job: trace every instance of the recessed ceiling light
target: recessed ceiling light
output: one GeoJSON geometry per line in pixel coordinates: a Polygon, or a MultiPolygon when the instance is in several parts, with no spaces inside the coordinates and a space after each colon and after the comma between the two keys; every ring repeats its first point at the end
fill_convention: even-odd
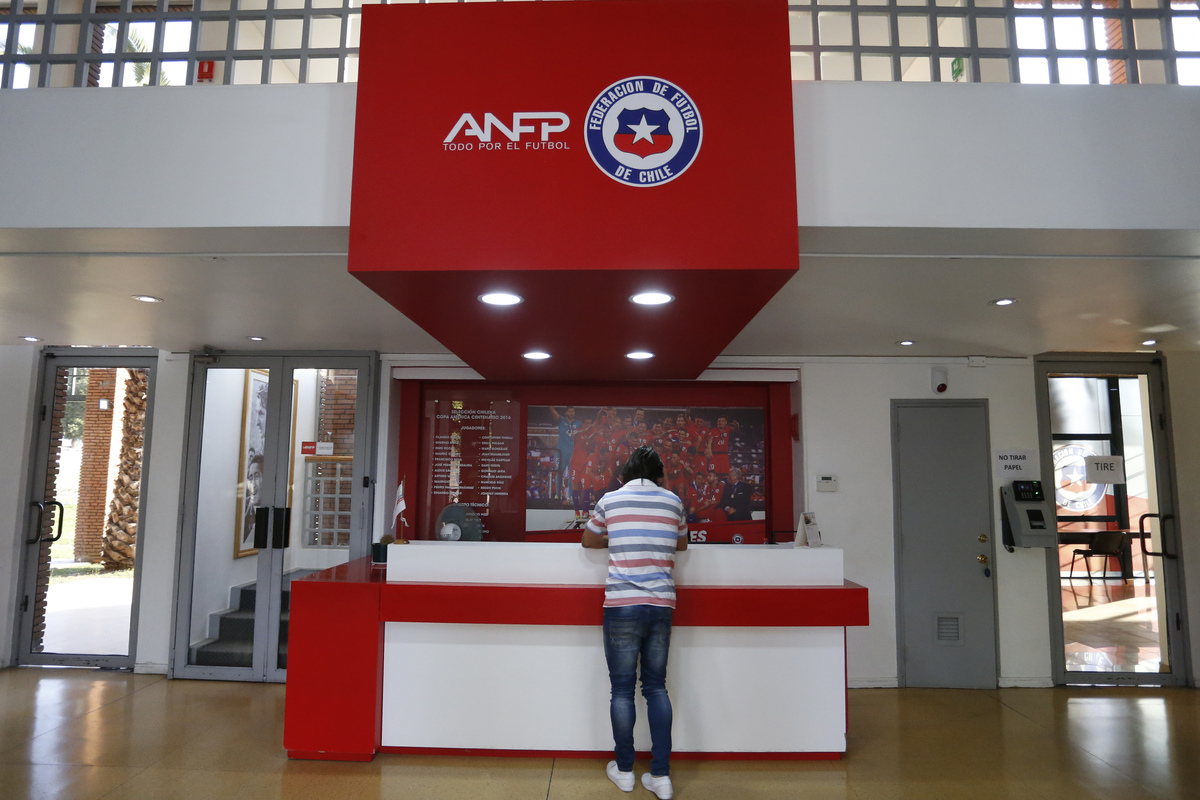
{"type": "Polygon", "coordinates": [[[643,360],[653,358],[655,354],[644,351],[635,351],[627,354],[627,358],[638,360],[643,360]]]}
{"type": "Polygon", "coordinates": [[[266,337],[258,336],[248,336],[247,338],[251,341],[260,342],[266,340],[266,337]]]}
{"type": "Polygon", "coordinates": [[[898,345],[905,346],[912,346],[917,343],[913,340],[902,340],[897,342],[898,345]]]}
{"type": "Polygon", "coordinates": [[[163,299],[159,297],[148,295],[135,294],[130,297],[137,301],[145,303],[162,303],[163,299]]]}
{"type": "Polygon", "coordinates": [[[1147,339],[1142,342],[1142,346],[1152,346],[1158,343],[1156,339],[1147,339]]]}
{"type": "Polygon", "coordinates": [[[480,296],[479,299],[486,304],[503,306],[514,305],[523,302],[523,298],[515,294],[503,292],[491,292],[480,296]]]}
{"type": "Polygon", "coordinates": [[[29,342],[38,342],[42,340],[39,337],[31,336],[23,336],[19,337],[24,341],[29,342]]]}
{"type": "Polygon", "coordinates": [[[661,292],[652,291],[637,294],[630,297],[631,301],[637,304],[644,305],[659,305],[668,303],[674,300],[674,296],[661,292]]]}
{"type": "Polygon", "coordinates": [[[524,358],[532,360],[542,360],[550,358],[550,354],[540,351],[531,351],[523,354],[524,358]]]}
{"type": "Polygon", "coordinates": [[[1015,304],[1018,302],[1017,298],[1000,298],[990,301],[990,304],[997,306],[1010,306],[1015,304]]]}

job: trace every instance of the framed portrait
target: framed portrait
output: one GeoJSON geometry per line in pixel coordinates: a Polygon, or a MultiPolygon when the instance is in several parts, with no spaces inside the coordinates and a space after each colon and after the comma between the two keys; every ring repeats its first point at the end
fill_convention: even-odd
{"type": "Polygon", "coordinates": [[[245,388],[243,397],[237,492],[237,512],[234,542],[234,557],[239,558],[253,555],[258,552],[254,545],[255,508],[260,504],[264,469],[269,371],[252,369],[246,371],[245,388]]]}

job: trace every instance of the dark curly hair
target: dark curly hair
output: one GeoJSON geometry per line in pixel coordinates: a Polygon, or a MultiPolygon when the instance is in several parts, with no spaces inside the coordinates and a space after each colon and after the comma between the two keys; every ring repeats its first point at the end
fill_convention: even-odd
{"type": "Polygon", "coordinates": [[[626,483],[632,480],[642,478],[658,483],[664,477],[664,467],[659,455],[652,447],[642,446],[635,449],[621,469],[621,482],[626,483]]]}

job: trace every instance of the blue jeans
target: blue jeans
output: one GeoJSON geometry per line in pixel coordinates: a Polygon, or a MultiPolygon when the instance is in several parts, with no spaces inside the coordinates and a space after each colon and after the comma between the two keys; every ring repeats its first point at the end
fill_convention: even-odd
{"type": "Polygon", "coordinates": [[[668,653],[672,624],[672,608],[645,605],[604,608],[603,628],[605,652],[611,685],[610,713],[614,739],[616,763],[621,771],[631,771],[634,763],[634,741],[633,732],[636,716],[634,693],[637,680],[639,655],[641,659],[642,693],[647,705],[652,742],[651,775],[668,776],[671,745],[672,708],[665,684],[668,653]]]}

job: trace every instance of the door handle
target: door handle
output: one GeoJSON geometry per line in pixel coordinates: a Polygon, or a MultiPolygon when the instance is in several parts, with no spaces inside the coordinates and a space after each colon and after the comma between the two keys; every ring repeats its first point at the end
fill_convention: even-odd
{"type": "Polygon", "coordinates": [[[37,522],[35,527],[36,533],[32,538],[26,540],[25,544],[33,544],[41,541],[41,534],[44,518],[45,502],[33,501],[30,506],[37,506],[37,522]]]}
{"type": "Polygon", "coordinates": [[[291,509],[287,507],[279,507],[273,509],[272,547],[275,549],[283,549],[288,547],[290,542],[290,517],[291,509]]]}
{"type": "Polygon", "coordinates": [[[65,514],[65,510],[62,504],[57,501],[47,501],[49,505],[57,506],[57,530],[55,536],[48,538],[42,538],[41,541],[49,543],[57,542],[63,536],[63,523],[65,514]]]}
{"type": "Polygon", "coordinates": [[[1157,513],[1146,513],[1139,516],[1139,526],[1138,533],[1143,553],[1148,556],[1159,557],[1174,560],[1178,556],[1165,552],[1165,536],[1163,540],[1164,552],[1155,552],[1146,548],[1146,538],[1148,533],[1145,529],[1145,522],[1147,518],[1159,518],[1160,522],[1164,522],[1175,519],[1173,515],[1161,515],[1157,513]]]}
{"type": "Polygon", "coordinates": [[[271,510],[269,507],[256,507],[255,511],[254,534],[254,547],[257,549],[266,549],[268,542],[268,530],[269,518],[271,510]]]}

